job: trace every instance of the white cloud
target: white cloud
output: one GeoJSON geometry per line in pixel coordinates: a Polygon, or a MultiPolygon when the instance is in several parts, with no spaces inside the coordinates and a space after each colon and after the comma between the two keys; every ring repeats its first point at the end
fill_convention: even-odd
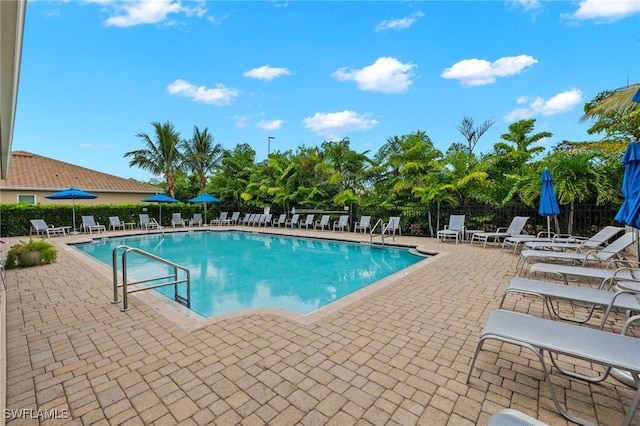
{"type": "Polygon", "coordinates": [[[196,86],[186,81],[178,79],[167,86],[167,89],[170,94],[184,96],[190,98],[194,101],[217,105],[219,106],[228,105],[236,98],[239,96],[239,91],[235,89],[225,87],[223,84],[217,84],[215,88],[207,88],[203,86],[196,86]]]}
{"type": "Polygon", "coordinates": [[[563,113],[569,111],[582,102],[582,91],[578,89],[571,90],[559,93],[547,100],[540,97],[532,98],[524,96],[517,99],[517,104],[526,104],[526,106],[518,108],[508,114],[503,118],[508,122],[532,118],[538,115],[547,116],[563,113]]]}
{"type": "Polygon", "coordinates": [[[259,128],[266,130],[275,130],[280,129],[285,122],[284,120],[262,120],[258,122],[257,121],[256,126],[259,128]]]}
{"type": "Polygon", "coordinates": [[[249,71],[243,73],[243,76],[253,78],[264,80],[271,80],[275,78],[279,77],[283,75],[291,75],[291,73],[288,69],[284,68],[271,67],[270,65],[265,65],[265,66],[254,68],[249,71]]]}
{"type": "Polygon", "coordinates": [[[539,0],[508,0],[508,3],[512,3],[525,9],[525,11],[532,11],[540,8],[541,4],[539,0]]]}
{"type": "Polygon", "coordinates": [[[351,80],[355,81],[361,90],[381,92],[384,93],[401,93],[406,91],[413,82],[412,80],[413,76],[412,70],[417,65],[409,63],[404,64],[391,57],[382,57],[377,59],[375,63],[360,69],[350,69],[346,67],[340,68],[331,75],[339,81],[346,81],[351,80]]]}
{"type": "Polygon", "coordinates": [[[303,122],[306,128],[321,135],[329,137],[344,135],[348,132],[353,131],[363,131],[371,128],[378,124],[378,121],[371,119],[365,114],[359,114],[353,111],[346,110],[332,113],[316,113],[314,116],[305,118],[303,122]]]}
{"type": "Polygon", "coordinates": [[[111,147],[109,144],[97,145],[93,143],[89,142],[83,142],[85,143],[80,143],[79,146],[81,148],[93,149],[97,150],[110,149],[111,147]]]}
{"type": "Polygon", "coordinates": [[[247,126],[247,124],[251,117],[249,116],[243,115],[239,115],[237,116],[233,116],[234,123],[235,127],[240,128],[248,127],[247,126]]]}
{"type": "Polygon", "coordinates": [[[613,22],[640,13],[640,1],[636,0],[584,0],[580,2],[578,9],[572,14],[562,16],[578,20],[600,19],[609,22],[613,22]]]}
{"type": "Polygon", "coordinates": [[[425,16],[426,15],[422,12],[419,11],[409,16],[400,19],[392,20],[385,20],[380,23],[376,26],[375,31],[393,30],[397,30],[404,29],[408,28],[415,23],[418,18],[425,16]]]}
{"type": "Polygon", "coordinates": [[[462,85],[468,87],[485,85],[494,83],[497,77],[505,77],[517,74],[537,63],[539,60],[527,55],[520,55],[512,57],[504,57],[497,60],[492,63],[486,60],[473,58],[463,60],[444,70],[440,77],[447,79],[458,79],[462,85]]]}
{"type": "Polygon", "coordinates": [[[105,23],[110,26],[127,27],[143,24],[153,24],[167,21],[170,14],[184,13],[187,16],[193,16],[202,17],[206,12],[204,5],[204,1],[188,2],[194,7],[186,7],[178,0],[137,0],[123,1],[101,0],[86,0],[87,2],[100,4],[110,9],[108,12],[110,16],[106,19],[105,23]]]}

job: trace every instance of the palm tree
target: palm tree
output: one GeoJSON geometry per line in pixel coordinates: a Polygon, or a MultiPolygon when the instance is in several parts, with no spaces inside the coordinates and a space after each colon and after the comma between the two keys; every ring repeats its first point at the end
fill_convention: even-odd
{"type": "Polygon", "coordinates": [[[529,135],[534,129],[536,119],[531,119],[527,120],[521,120],[511,124],[508,128],[509,132],[500,136],[503,140],[514,144],[516,148],[501,142],[494,144],[496,151],[501,150],[508,152],[516,151],[517,152],[528,154],[528,159],[536,154],[542,152],[546,149],[540,146],[531,148],[530,145],[540,141],[541,139],[553,137],[553,134],[549,132],[542,132],[536,133],[530,136],[529,135]]]}
{"type": "Polygon", "coordinates": [[[570,204],[567,234],[573,234],[573,220],[576,202],[580,202],[595,196],[596,205],[615,200],[619,197],[619,190],[614,187],[608,176],[611,174],[609,164],[600,162],[596,151],[587,152],[567,153],[559,152],[550,156],[545,163],[548,167],[554,179],[555,188],[559,203],[563,205],[570,204]]]}
{"type": "Polygon", "coordinates": [[[174,198],[175,180],[175,173],[180,170],[182,156],[179,150],[180,138],[180,133],[176,131],[171,123],[168,121],[162,124],[158,122],[152,122],[155,132],[154,139],[150,136],[144,133],[139,133],[135,136],[140,138],[145,146],[144,149],[136,150],[125,153],[123,157],[132,157],[129,164],[131,167],[135,166],[148,171],[157,176],[164,176],[166,182],[167,190],[170,196],[174,198]]]}
{"type": "Polygon", "coordinates": [[[468,149],[469,154],[473,154],[473,150],[481,137],[494,124],[494,120],[487,120],[481,125],[477,127],[474,127],[474,122],[473,118],[465,115],[462,119],[460,125],[456,127],[467,141],[468,149]]]}
{"type": "Polygon", "coordinates": [[[614,118],[623,110],[630,108],[633,111],[640,111],[640,103],[632,102],[632,99],[636,93],[640,90],[640,83],[636,83],[626,87],[618,89],[612,92],[605,92],[606,94],[597,104],[585,111],[585,115],[580,120],[584,121],[595,116],[614,118]]]}
{"type": "Polygon", "coordinates": [[[600,93],[592,100],[586,103],[584,107],[585,114],[581,119],[582,122],[589,120],[593,120],[593,125],[586,131],[590,134],[605,133],[605,140],[622,141],[626,146],[629,138],[640,139],[640,101],[632,101],[635,93],[640,91],[640,84],[636,84],[631,86],[613,91],[605,91],[600,93]]]}
{"type": "Polygon", "coordinates": [[[198,186],[203,193],[206,185],[207,173],[211,172],[220,165],[225,152],[221,144],[214,144],[214,137],[208,131],[206,126],[202,132],[197,126],[194,126],[193,136],[190,140],[186,140],[181,143],[184,153],[184,165],[198,176],[198,186]]]}

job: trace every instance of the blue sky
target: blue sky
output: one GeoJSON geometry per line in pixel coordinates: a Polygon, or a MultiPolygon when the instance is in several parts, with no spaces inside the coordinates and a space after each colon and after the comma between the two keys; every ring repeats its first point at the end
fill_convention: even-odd
{"type": "Polygon", "coordinates": [[[584,104],[600,92],[640,81],[640,2],[633,0],[534,1],[317,1],[187,1],[165,0],[135,1],[88,0],[84,1],[28,1],[13,147],[125,178],[150,179],[150,173],[130,166],[123,153],[143,147],[136,133],[154,133],[150,123],[170,121],[185,139],[191,137],[194,125],[208,127],[216,142],[229,149],[246,142],[255,149],[257,162],[267,157],[268,137],[272,135],[271,151],[287,151],[349,136],[352,150],[374,154],[388,138],[424,130],[442,152],[455,142],[465,142],[457,128],[464,115],[472,117],[478,125],[491,118],[495,123],[476,146],[476,153],[488,152],[513,121],[536,118],[536,131],[549,131],[555,135],[542,143],[549,148],[564,140],[580,141],[598,139],[585,133],[590,123],[579,123],[584,104]]]}

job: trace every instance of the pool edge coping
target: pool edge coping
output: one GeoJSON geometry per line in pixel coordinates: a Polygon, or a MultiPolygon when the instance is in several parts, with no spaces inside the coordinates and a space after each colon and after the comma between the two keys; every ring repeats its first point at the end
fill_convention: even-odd
{"type": "MultiPolygon", "coordinates": [[[[137,299],[175,325],[186,331],[191,332],[233,318],[248,317],[261,314],[268,314],[284,318],[303,325],[310,325],[331,315],[358,301],[383,289],[432,262],[445,257],[448,253],[444,251],[435,253],[419,245],[405,244],[384,244],[389,246],[409,249],[413,248],[420,253],[432,255],[405,268],[364,287],[346,295],[336,301],[315,310],[307,314],[303,314],[283,309],[273,308],[256,308],[225,313],[208,318],[197,313],[158,292],[141,292],[130,294],[129,297],[137,299]]],[[[80,259],[99,274],[104,276],[112,288],[113,279],[111,268],[103,263],[80,250],[74,249],[74,245],[93,241],[104,237],[87,237],[86,239],[59,243],[75,258],[80,259]]],[[[335,238],[325,238],[314,236],[304,236],[267,232],[266,235],[278,235],[305,239],[328,240],[346,243],[369,244],[361,241],[335,238]]],[[[113,237],[132,236],[139,235],[140,233],[120,234],[113,237]]],[[[235,229],[223,229],[222,231],[238,231],[235,229]]],[[[262,233],[251,230],[250,233],[262,233]]],[[[135,305],[130,308],[135,309],[135,305]]]]}

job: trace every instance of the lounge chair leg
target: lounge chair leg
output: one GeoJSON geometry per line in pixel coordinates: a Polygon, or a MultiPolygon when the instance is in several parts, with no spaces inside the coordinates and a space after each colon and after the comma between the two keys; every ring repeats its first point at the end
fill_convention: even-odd
{"type": "MultiPolygon", "coordinates": [[[[564,409],[559,402],[548,370],[544,358],[544,354],[542,351],[531,345],[520,341],[517,341],[502,337],[498,335],[487,334],[481,337],[468,374],[467,381],[468,384],[477,356],[485,339],[494,339],[506,343],[516,344],[524,349],[528,349],[537,355],[542,365],[542,369],[552,397],[555,407],[564,417],[573,422],[583,426],[596,426],[596,425],[586,420],[573,415],[564,409]]],[[[637,393],[632,406],[634,409],[640,402],[640,389],[637,393]]],[[[635,412],[635,410],[627,412],[627,417],[630,417],[628,423],[623,423],[625,426],[629,424],[635,412]]],[[[552,362],[555,364],[551,356],[552,362]]]]}
{"type": "Polygon", "coordinates": [[[624,426],[628,426],[631,422],[637,410],[640,405],[640,379],[637,374],[632,374],[634,380],[636,384],[637,391],[633,401],[627,412],[622,424],[624,426]]]}

